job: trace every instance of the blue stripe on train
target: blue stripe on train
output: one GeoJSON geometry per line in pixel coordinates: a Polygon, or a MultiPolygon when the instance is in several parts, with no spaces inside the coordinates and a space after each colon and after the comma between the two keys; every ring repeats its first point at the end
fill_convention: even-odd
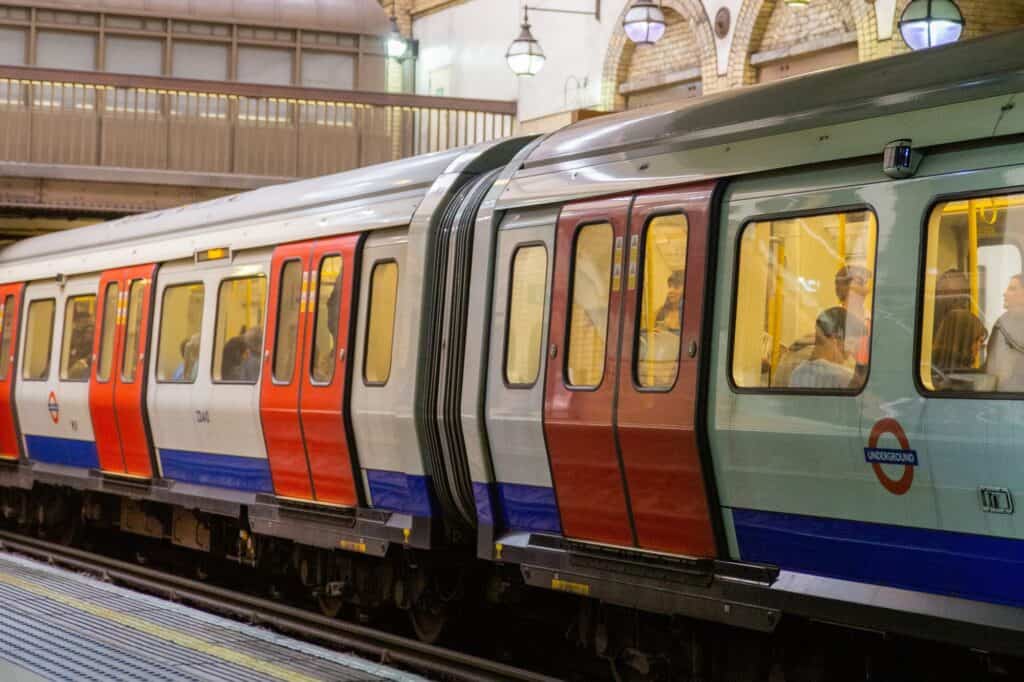
{"type": "Polygon", "coordinates": [[[413,516],[430,517],[433,512],[432,493],[428,477],[420,475],[410,475],[403,472],[365,469],[365,472],[370,491],[371,501],[374,508],[409,514],[413,516]]]}
{"type": "Polygon", "coordinates": [[[773,564],[785,569],[843,579],[1024,607],[1024,581],[1020,580],[1024,565],[1024,541],[961,533],[760,511],[733,509],[732,514],[741,555],[744,560],[773,564]]]}
{"type": "Polygon", "coordinates": [[[507,483],[489,484],[473,482],[477,507],[478,517],[481,523],[494,524],[496,506],[497,518],[502,528],[508,530],[561,533],[560,519],[553,489],[549,487],[507,483]],[[497,500],[492,493],[495,489],[497,500]]]}
{"type": "Polygon", "coordinates": [[[98,452],[94,441],[79,440],[29,434],[25,434],[26,447],[29,459],[51,464],[85,468],[98,468],[98,452]]]}
{"type": "Polygon", "coordinates": [[[164,478],[187,483],[254,492],[272,493],[273,489],[268,460],[264,458],[258,458],[167,449],[161,448],[159,454],[164,478]]]}

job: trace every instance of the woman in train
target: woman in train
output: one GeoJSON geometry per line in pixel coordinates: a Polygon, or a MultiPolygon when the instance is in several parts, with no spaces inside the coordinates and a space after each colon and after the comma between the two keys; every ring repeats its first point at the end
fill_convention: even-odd
{"type": "Polygon", "coordinates": [[[985,324],[968,309],[958,307],[949,310],[943,317],[938,327],[933,345],[932,360],[933,384],[937,389],[944,390],[968,389],[975,384],[961,385],[953,374],[959,372],[969,372],[979,367],[980,353],[988,334],[985,324]]]}
{"type": "Polygon", "coordinates": [[[990,335],[986,368],[987,373],[996,377],[996,389],[1001,392],[1015,392],[1024,391],[1024,272],[1011,277],[1003,296],[1004,305],[1006,312],[997,320],[990,335]]]}

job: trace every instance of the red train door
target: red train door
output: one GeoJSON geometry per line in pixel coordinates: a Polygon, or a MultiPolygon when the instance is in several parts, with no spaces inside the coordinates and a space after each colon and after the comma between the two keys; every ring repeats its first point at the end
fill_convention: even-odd
{"type": "Polygon", "coordinates": [[[14,406],[14,385],[18,332],[24,283],[0,285],[0,459],[9,460],[18,460],[20,456],[20,442],[14,406]]]}
{"type": "Polygon", "coordinates": [[[615,442],[613,422],[623,271],[623,254],[631,197],[621,197],[566,205],[560,214],[557,229],[550,329],[550,346],[545,388],[544,425],[554,485],[564,531],[567,537],[619,545],[634,545],[635,539],[622,465],[615,442]]]}
{"type": "Polygon", "coordinates": [[[348,445],[343,403],[346,392],[346,355],[354,272],[353,265],[358,235],[281,246],[275,250],[272,265],[270,317],[265,345],[265,358],[269,363],[269,371],[265,371],[261,391],[261,413],[275,493],[283,497],[349,506],[357,503],[355,470],[348,445]]]}
{"type": "Polygon", "coordinates": [[[299,413],[306,313],[312,248],[309,242],[277,246],[273,255],[268,319],[264,355],[265,368],[261,387],[260,410],[272,479],[276,494],[283,497],[313,501],[314,495],[299,413]]]}
{"type": "Polygon", "coordinates": [[[696,401],[698,393],[698,366],[710,203],[714,184],[637,195],[631,212],[617,402],[617,435],[624,466],[638,545],[646,549],[697,556],[715,556],[715,546],[695,428],[696,401]]]}
{"type": "Polygon", "coordinates": [[[301,421],[316,501],[353,507],[358,502],[356,483],[358,471],[349,448],[344,419],[344,401],[346,394],[346,369],[348,338],[355,267],[354,261],[359,235],[351,235],[313,243],[307,330],[304,346],[304,363],[302,396],[300,406],[301,421]]]}
{"type": "Polygon", "coordinates": [[[153,281],[157,267],[154,263],[104,272],[100,279],[97,312],[98,323],[94,341],[94,360],[90,379],[89,402],[101,471],[106,473],[151,479],[153,472],[153,458],[145,421],[145,368],[151,320],[153,281]]]}

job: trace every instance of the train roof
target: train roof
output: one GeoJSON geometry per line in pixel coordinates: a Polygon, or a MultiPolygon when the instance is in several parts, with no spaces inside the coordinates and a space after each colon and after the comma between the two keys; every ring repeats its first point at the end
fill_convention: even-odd
{"type": "MultiPolygon", "coordinates": [[[[163,242],[199,230],[206,231],[217,226],[264,222],[282,214],[318,213],[317,209],[347,204],[359,206],[361,211],[348,216],[350,221],[363,220],[363,229],[408,223],[415,208],[437,178],[458,162],[460,156],[474,156],[474,147],[435,153],[316,178],[272,186],[177,208],[130,216],[106,223],[39,236],[13,244],[0,251],[0,265],[4,270],[0,281],[18,280],[19,274],[12,271],[16,266],[46,259],[48,263],[57,263],[62,257],[78,259],[91,252],[163,242]],[[381,209],[381,204],[392,204],[390,209],[381,209]]],[[[277,242],[304,238],[301,229],[296,223],[294,235],[276,233],[277,242]]],[[[73,273],[76,267],[55,265],[57,272],[73,273]]],[[[333,220],[333,228],[343,232],[333,220]]],[[[179,257],[168,253],[168,258],[179,257]]]]}
{"type": "Polygon", "coordinates": [[[885,143],[901,137],[912,137],[916,143],[933,144],[1017,132],[1022,128],[1020,116],[1006,116],[1005,106],[1013,107],[1013,97],[1024,90],[1024,54],[1020,49],[1024,31],[1014,30],[946,46],[711,95],[682,104],[675,102],[586,120],[554,132],[536,147],[499,202],[507,207],[587,196],[600,184],[602,193],[655,184],[668,184],[880,153],[885,143]],[[911,114],[924,111],[956,113],[958,118],[931,121],[923,128],[911,114]],[[676,164],[667,160],[657,169],[653,159],[668,152],[677,156],[676,164]],[[857,128],[856,123],[884,120],[887,125],[857,128]],[[997,107],[962,106],[990,102],[995,98],[997,107]],[[637,163],[642,159],[652,159],[651,164],[637,163]],[[684,168],[677,162],[686,156],[684,168]],[[715,150],[701,155],[696,150],[715,150]]]}

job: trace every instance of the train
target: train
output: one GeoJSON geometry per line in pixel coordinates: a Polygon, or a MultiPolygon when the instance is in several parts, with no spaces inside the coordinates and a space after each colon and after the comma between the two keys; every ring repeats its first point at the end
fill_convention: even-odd
{"type": "Polygon", "coordinates": [[[1024,525],[1016,523],[1024,482],[1018,451],[1024,405],[1024,132],[1022,32],[1009,33],[701,98],[588,119],[544,136],[512,137],[28,239],[0,251],[0,517],[60,539],[92,524],[297,578],[326,613],[385,604],[407,610],[423,639],[438,638],[472,574],[503,585],[494,598],[516,587],[579,608],[578,636],[608,656],[638,660],[639,616],[718,629],[720,642],[767,642],[793,622],[944,645],[991,662],[1024,655],[1024,525]]]}

